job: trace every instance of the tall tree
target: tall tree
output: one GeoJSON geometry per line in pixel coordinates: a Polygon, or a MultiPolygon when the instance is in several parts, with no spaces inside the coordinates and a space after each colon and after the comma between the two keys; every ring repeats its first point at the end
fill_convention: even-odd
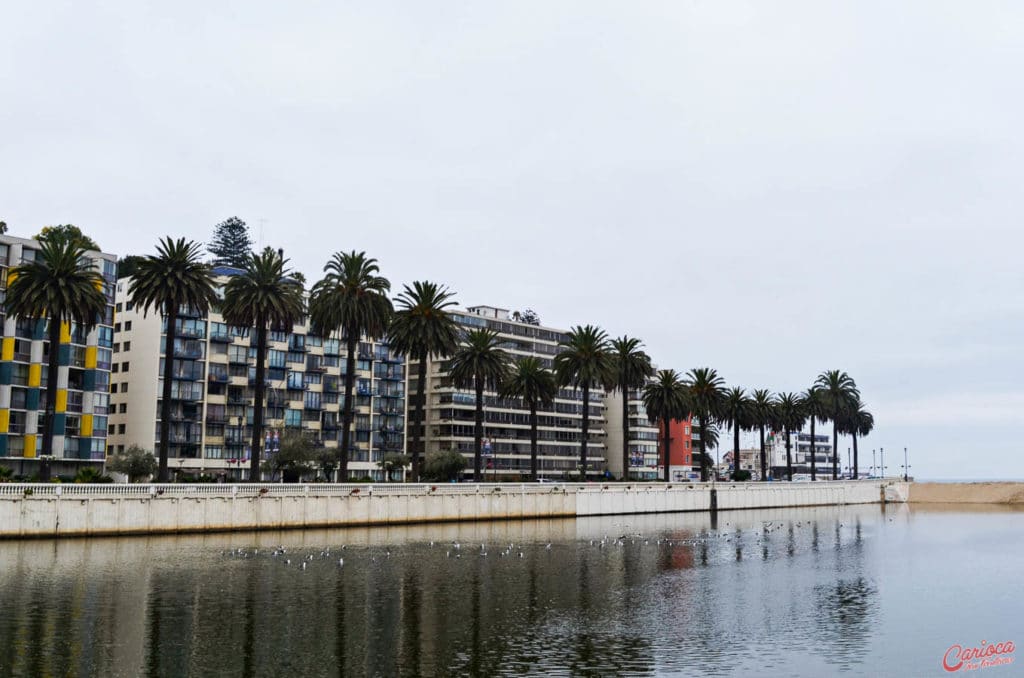
{"type": "Polygon", "coordinates": [[[117,274],[118,278],[126,278],[135,276],[137,271],[138,264],[147,258],[142,255],[128,255],[118,259],[117,265],[117,274]]]}
{"type": "Polygon", "coordinates": [[[177,325],[179,313],[184,307],[205,315],[217,300],[215,285],[210,266],[201,261],[201,247],[194,242],[166,237],[157,243],[157,254],[139,258],[128,293],[132,303],[146,314],[152,309],[163,315],[167,324],[163,370],[158,477],[158,482],[167,482],[171,416],[174,355],[178,329],[177,325]]]}
{"type": "Polygon", "coordinates": [[[642,343],[638,339],[625,336],[609,342],[614,362],[614,387],[622,393],[623,440],[622,445],[623,479],[629,479],[629,446],[630,434],[629,411],[630,392],[644,387],[654,372],[649,355],[641,349],[642,343]]]}
{"type": "Polygon", "coordinates": [[[828,414],[828,407],[822,392],[817,386],[813,386],[802,395],[802,407],[810,423],[810,431],[811,473],[812,481],[816,479],[817,472],[816,457],[816,421],[826,421],[828,414]]]}
{"type": "Polygon", "coordinates": [[[416,412],[416,420],[412,459],[412,470],[413,482],[419,482],[425,443],[425,430],[424,411],[426,396],[427,360],[433,358],[447,357],[454,352],[458,344],[458,326],[447,310],[456,304],[451,298],[455,295],[445,287],[429,281],[415,281],[412,286],[404,285],[404,290],[396,299],[399,309],[394,313],[388,332],[388,343],[396,353],[418,360],[416,412]]]}
{"type": "Polygon", "coordinates": [[[214,256],[214,264],[244,269],[247,261],[253,255],[252,250],[253,243],[246,223],[237,217],[233,216],[215,226],[212,238],[207,247],[207,251],[214,256]]]}
{"type": "Polygon", "coordinates": [[[474,463],[474,482],[480,482],[482,478],[481,473],[485,389],[496,390],[507,377],[509,370],[510,355],[501,347],[502,341],[496,331],[480,327],[467,332],[460,347],[453,353],[450,375],[457,388],[473,388],[475,395],[474,463]]]}
{"type": "Polygon", "coordinates": [[[701,476],[702,482],[707,482],[708,476],[707,435],[716,423],[721,412],[724,399],[725,387],[724,380],[719,377],[717,371],[712,368],[693,368],[687,373],[686,384],[690,393],[691,411],[697,419],[697,426],[700,431],[701,476]]]}
{"type": "Polygon", "coordinates": [[[263,438],[266,358],[267,354],[268,332],[274,329],[290,332],[293,325],[301,319],[305,311],[302,287],[290,277],[290,270],[286,268],[287,261],[279,251],[266,247],[260,254],[248,254],[241,267],[241,272],[230,279],[225,288],[222,312],[226,322],[237,327],[254,328],[256,340],[256,355],[253,424],[251,451],[250,482],[260,482],[260,448],[263,438]]]}
{"type": "Polygon", "coordinates": [[[54,426],[62,323],[75,323],[87,329],[94,327],[103,315],[106,308],[102,277],[84,258],[86,251],[78,239],[66,237],[59,233],[53,233],[39,239],[40,248],[34,261],[22,263],[11,270],[5,304],[7,315],[29,319],[48,320],[48,355],[46,399],[41,457],[40,480],[49,481],[50,471],[49,460],[53,455],[54,426]]]}
{"type": "Polygon", "coordinates": [[[574,390],[582,390],[583,401],[580,463],[581,467],[581,479],[585,481],[588,468],[587,453],[589,430],[589,397],[592,388],[601,388],[611,384],[614,377],[614,361],[610,352],[606,332],[592,325],[572,327],[565,340],[559,343],[560,351],[556,356],[554,362],[556,378],[559,384],[565,386],[572,386],[574,390]]]}
{"type": "Polygon", "coordinates": [[[532,356],[519,359],[501,387],[501,397],[512,398],[520,398],[528,408],[530,412],[531,440],[531,481],[538,481],[538,406],[550,406],[557,394],[558,388],[553,374],[545,368],[540,358],[532,356]]]}
{"type": "Polygon", "coordinates": [[[844,414],[859,399],[860,394],[853,379],[846,372],[838,370],[830,370],[818,375],[815,385],[821,390],[828,419],[832,422],[833,436],[832,475],[834,480],[838,479],[838,434],[841,427],[844,414]]]}
{"type": "Polygon", "coordinates": [[[781,428],[785,433],[787,476],[788,480],[792,481],[793,471],[791,449],[791,432],[795,430],[800,433],[806,420],[802,397],[791,392],[779,393],[774,404],[774,415],[775,425],[781,428]]]}
{"type": "Polygon", "coordinates": [[[740,387],[734,387],[726,391],[723,401],[722,412],[722,421],[732,426],[734,445],[733,453],[734,479],[741,470],[741,461],[739,433],[741,429],[745,430],[750,428],[752,421],[752,404],[744,389],[740,387]]]}
{"type": "Polygon", "coordinates": [[[653,423],[660,422],[662,436],[664,481],[670,482],[670,443],[671,421],[676,420],[686,420],[690,415],[690,406],[688,390],[675,370],[659,370],[654,380],[645,386],[642,397],[649,420],[653,423]]]}
{"type": "Polygon", "coordinates": [[[80,247],[84,250],[100,251],[99,245],[90,237],[83,233],[79,227],[71,224],[47,226],[42,228],[40,232],[33,237],[40,241],[44,239],[57,239],[70,240],[80,247]]]}
{"type": "Polygon", "coordinates": [[[760,442],[760,467],[761,481],[769,480],[769,474],[765,444],[765,427],[772,425],[774,413],[772,393],[766,389],[756,389],[750,394],[752,422],[758,429],[760,442]]]}
{"type": "Polygon", "coordinates": [[[390,290],[390,282],[380,275],[376,259],[366,257],[365,252],[346,253],[336,252],[324,268],[325,277],[313,286],[309,304],[310,316],[314,331],[325,336],[331,333],[339,333],[347,348],[341,442],[339,453],[340,476],[343,481],[348,479],[348,466],[354,407],[353,397],[358,344],[362,335],[375,340],[385,336],[393,309],[387,294],[390,290]]]}
{"type": "Polygon", "coordinates": [[[843,432],[852,435],[853,455],[852,479],[859,479],[858,441],[858,437],[867,435],[874,429],[874,418],[863,403],[859,400],[848,410],[844,417],[843,432]]]}

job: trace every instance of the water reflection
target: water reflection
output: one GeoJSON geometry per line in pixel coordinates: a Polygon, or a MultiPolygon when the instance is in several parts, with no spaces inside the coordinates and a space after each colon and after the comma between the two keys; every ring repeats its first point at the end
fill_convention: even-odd
{"type": "MultiPolygon", "coordinates": [[[[672,673],[725,675],[745,669],[764,675],[821,675],[840,670],[869,672],[862,657],[886,619],[886,599],[879,584],[881,564],[894,551],[883,543],[922,528],[911,520],[895,523],[875,506],[729,513],[717,526],[707,514],[685,514],[510,523],[140,539],[5,543],[0,555],[0,675],[182,676],[187,675],[447,675],[672,673]],[[794,665],[794,652],[806,658],[794,665]]],[[[901,608],[898,587],[887,588],[891,608],[901,608]]]]}

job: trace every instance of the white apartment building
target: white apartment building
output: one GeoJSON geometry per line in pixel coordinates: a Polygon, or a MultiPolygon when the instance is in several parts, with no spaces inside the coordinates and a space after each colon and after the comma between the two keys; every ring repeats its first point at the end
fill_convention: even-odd
{"type": "MultiPolygon", "coordinates": [[[[629,460],[628,479],[660,479],[663,466],[659,448],[659,427],[649,421],[642,397],[641,389],[631,389],[628,394],[629,440],[629,460]]],[[[622,450],[624,430],[622,405],[624,396],[621,392],[615,391],[607,394],[604,401],[606,420],[607,469],[615,478],[622,478],[622,450]]],[[[673,472],[688,473],[690,469],[678,469],[672,468],[673,472]]]]}
{"type": "MultiPolygon", "coordinates": [[[[475,394],[470,390],[455,388],[449,373],[451,360],[430,360],[426,388],[426,454],[449,449],[462,453],[470,463],[465,474],[471,477],[474,446],[475,394]]],[[[519,399],[502,399],[494,391],[485,391],[484,450],[491,452],[484,459],[483,480],[527,477],[530,469],[530,433],[529,410],[519,399]]],[[[562,387],[552,406],[539,409],[538,469],[541,477],[565,479],[579,472],[583,409],[582,392],[562,387]]],[[[538,356],[550,370],[560,342],[567,337],[566,331],[514,320],[509,310],[490,306],[475,306],[451,312],[454,319],[463,329],[488,328],[498,332],[504,342],[503,348],[513,357],[538,356]]],[[[588,476],[597,478],[605,473],[607,459],[605,391],[592,388],[589,401],[588,476]]],[[[414,360],[409,369],[410,402],[414,402],[416,383],[416,366],[414,360]]]]}
{"type": "MultiPolygon", "coordinates": [[[[250,344],[250,329],[227,326],[219,312],[203,316],[185,310],[177,322],[172,393],[173,401],[169,469],[188,474],[205,474],[238,479],[247,478],[251,444],[255,371],[255,347],[250,344]]],[[[316,336],[305,321],[287,331],[269,332],[266,378],[265,429],[262,460],[272,457],[285,430],[304,431],[319,446],[336,449],[340,442],[346,346],[337,338],[316,336]]],[[[152,310],[146,315],[129,301],[130,278],[117,281],[110,393],[111,407],[108,430],[111,454],[133,445],[156,451],[159,439],[165,320],[152,310]]],[[[354,426],[349,459],[349,477],[385,479],[378,462],[389,452],[405,452],[405,359],[394,354],[384,342],[363,341],[359,343],[356,367],[354,426]]],[[[238,270],[220,266],[214,270],[221,288],[238,270]]],[[[264,478],[271,478],[270,464],[263,463],[264,478]]]]}

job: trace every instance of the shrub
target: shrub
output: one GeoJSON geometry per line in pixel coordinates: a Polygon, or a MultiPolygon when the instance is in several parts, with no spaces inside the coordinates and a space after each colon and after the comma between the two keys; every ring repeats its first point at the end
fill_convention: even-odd
{"type": "Polygon", "coordinates": [[[733,473],[733,480],[738,481],[736,482],[750,481],[752,476],[750,470],[738,470],[733,473]]]}

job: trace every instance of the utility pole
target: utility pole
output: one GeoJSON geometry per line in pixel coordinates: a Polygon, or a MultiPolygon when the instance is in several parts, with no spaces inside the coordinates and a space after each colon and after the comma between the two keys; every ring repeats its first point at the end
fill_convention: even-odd
{"type": "Polygon", "coordinates": [[[876,450],[872,449],[872,474],[873,476],[876,468],[876,450]]]}

